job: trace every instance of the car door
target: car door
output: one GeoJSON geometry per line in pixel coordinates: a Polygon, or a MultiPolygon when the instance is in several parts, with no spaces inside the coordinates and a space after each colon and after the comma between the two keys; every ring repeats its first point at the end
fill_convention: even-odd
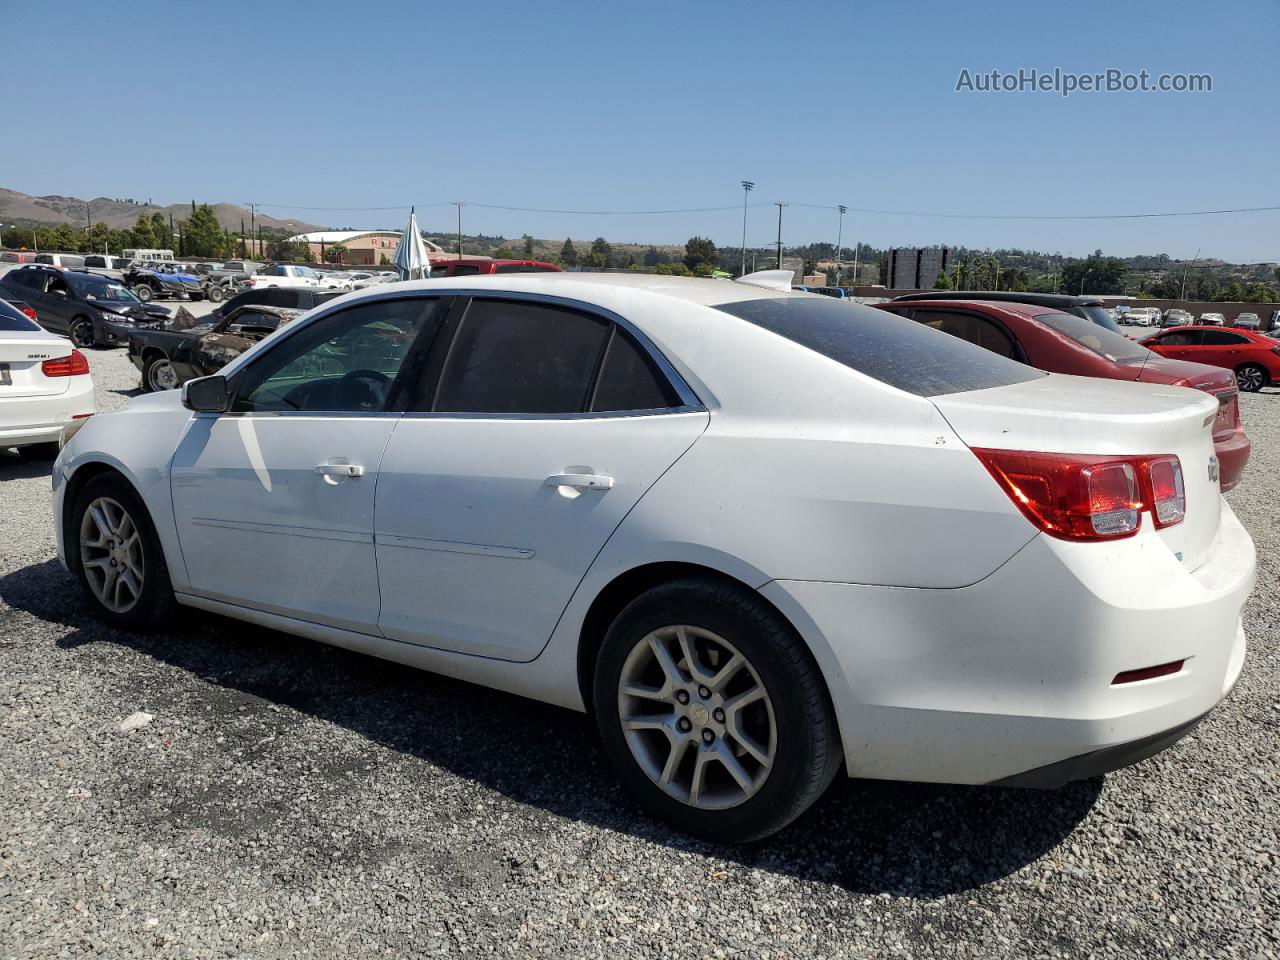
{"type": "Polygon", "coordinates": [[[417,333],[431,322],[438,300],[401,298],[360,303],[298,328],[236,372],[229,382],[235,398],[227,414],[196,414],[172,461],[172,498],[183,556],[193,591],[201,596],[324,624],[376,634],[379,602],[373,541],[374,493],[381,458],[399,415],[388,401],[417,333]]]}
{"type": "Polygon", "coordinates": [[[1194,358],[1204,363],[1232,369],[1245,359],[1245,352],[1253,343],[1244,336],[1225,330],[1206,330],[1201,332],[1200,345],[1194,358]]]}
{"type": "Polygon", "coordinates": [[[1197,360],[1196,353],[1198,349],[1202,331],[1192,329],[1190,330],[1177,330],[1164,333],[1144,342],[1148,347],[1159,354],[1173,359],[1186,360],[1197,360]]]}
{"type": "Polygon", "coordinates": [[[536,297],[478,297],[459,300],[439,337],[420,393],[393,432],[379,479],[375,517],[383,634],[396,640],[508,660],[529,661],[538,655],[588,567],[620,522],[657,479],[693,444],[708,424],[708,414],[660,355],[614,317],[536,297]]]}
{"type": "Polygon", "coordinates": [[[40,271],[45,274],[41,305],[36,309],[40,316],[48,316],[50,324],[49,329],[55,332],[66,334],[70,329],[70,321],[78,308],[74,295],[59,270],[40,271]]]}

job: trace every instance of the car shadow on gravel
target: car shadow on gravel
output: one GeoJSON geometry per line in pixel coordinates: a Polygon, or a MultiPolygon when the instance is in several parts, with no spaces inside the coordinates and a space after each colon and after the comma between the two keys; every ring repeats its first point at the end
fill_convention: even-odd
{"type": "Polygon", "coordinates": [[[680,835],[641,814],[619,788],[597,743],[593,723],[583,715],[219,617],[199,614],[179,633],[137,636],[112,630],[97,622],[55,560],[0,576],[0,603],[70,629],[56,644],[73,656],[92,644],[115,644],[180,669],[215,687],[229,714],[279,705],[340,726],[424,764],[442,768],[516,801],[553,814],[706,857],[713,864],[730,862],[861,893],[934,898],[971,889],[1009,875],[1056,848],[1086,816],[1102,791],[1100,777],[1051,792],[839,779],[813,809],[785,831],[762,843],[737,847],[706,844],[680,835]]]}
{"type": "Polygon", "coordinates": [[[10,480],[29,479],[43,476],[48,478],[52,473],[53,460],[27,460],[11,449],[0,448],[0,484],[10,480]]]}

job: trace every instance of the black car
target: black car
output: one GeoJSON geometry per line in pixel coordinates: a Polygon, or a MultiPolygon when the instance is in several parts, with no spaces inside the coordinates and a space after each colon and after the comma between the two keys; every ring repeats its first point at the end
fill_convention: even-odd
{"type": "Polygon", "coordinates": [[[291,310],[305,311],[344,294],[344,291],[301,287],[266,287],[246,290],[228,299],[208,315],[207,320],[214,322],[227,316],[240,307],[254,305],[276,307],[291,310]]]}
{"type": "Polygon", "coordinates": [[[141,303],[125,286],[106,277],[74,270],[36,264],[30,264],[9,271],[0,278],[0,297],[24,301],[36,311],[39,324],[51,332],[69,337],[79,347],[123,345],[127,340],[129,332],[138,327],[163,323],[171,313],[163,307],[141,303]]]}
{"type": "Polygon", "coordinates": [[[176,329],[181,320],[192,316],[183,310],[169,328],[139,328],[128,339],[128,356],[142,375],[141,388],[145,391],[157,391],[177,388],[188,380],[212,374],[278,328],[305,312],[270,306],[238,306],[222,317],[211,316],[183,329],[176,329]]]}
{"type": "Polygon", "coordinates": [[[1022,303],[1051,308],[1076,316],[1123,335],[1118,325],[1107,310],[1104,299],[1096,297],[1024,292],[960,291],[933,291],[894,297],[893,301],[946,300],[975,300],[1022,303]]]}

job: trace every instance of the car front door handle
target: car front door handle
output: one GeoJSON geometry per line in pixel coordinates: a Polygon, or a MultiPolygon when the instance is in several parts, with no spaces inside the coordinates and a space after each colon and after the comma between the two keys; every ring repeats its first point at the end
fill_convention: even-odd
{"type": "Polygon", "coordinates": [[[547,486],[560,487],[569,487],[584,490],[595,490],[604,491],[612,488],[614,484],[614,478],[606,475],[571,473],[549,475],[545,482],[547,486]]]}
{"type": "Polygon", "coordinates": [[[364,469],[363,465],[341,462],[328,462],[315,465],[314,469],[317,474],[327,479],[332,478],[356,478],[364,475],[364,469]]]}

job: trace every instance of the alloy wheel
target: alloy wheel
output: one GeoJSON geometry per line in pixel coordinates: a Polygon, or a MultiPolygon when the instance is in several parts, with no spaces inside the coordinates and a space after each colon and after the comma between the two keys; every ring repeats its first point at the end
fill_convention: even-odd
{"type": "Polygon", "coordinates": [[[80,320],[72,325],[70,332],[70,337],[73,343],[78,347],[91,347],[94,343],[93,326],[88,320],[80,320]]]}
{"type": "Polygon", "coordinates": [[[637,643],[625,661],[619,678],[617,703],[623,735],[634,759],[656,785],[675,799],[698,809],[725,809],[747,801],[762,788],[774,764],[778,739],[773,705],[758,672],[736,647],[713,632],[693,625],[671,625],[651,632],[637,643]]]}
{"type": "Polygon", "coordinates": [[[125,613],[134,607],[141,596],[145,581],[145,566],[139,530],[127,511],[115,499],[100,497],[91,502],[82,515],[79,534],[80,558],[87,582],[96,599],[112,613],[125,613]]]}
{"type": "Polygon", "coordinates": [[[1259,367],[1247,366],[1236,371],[1237,384],[1240,390],[1248,392],[1256,392],[1261,390],[1264,384],[1264,373],[1259,367]]]}
{"type": "Polygon", "coordinates": [[[164,391],[178,388],[180,384],[178,376],[171,363],[166,360],[158,360],[151,364],[148,374],[149,385],[153,391],[164,391]]]}

